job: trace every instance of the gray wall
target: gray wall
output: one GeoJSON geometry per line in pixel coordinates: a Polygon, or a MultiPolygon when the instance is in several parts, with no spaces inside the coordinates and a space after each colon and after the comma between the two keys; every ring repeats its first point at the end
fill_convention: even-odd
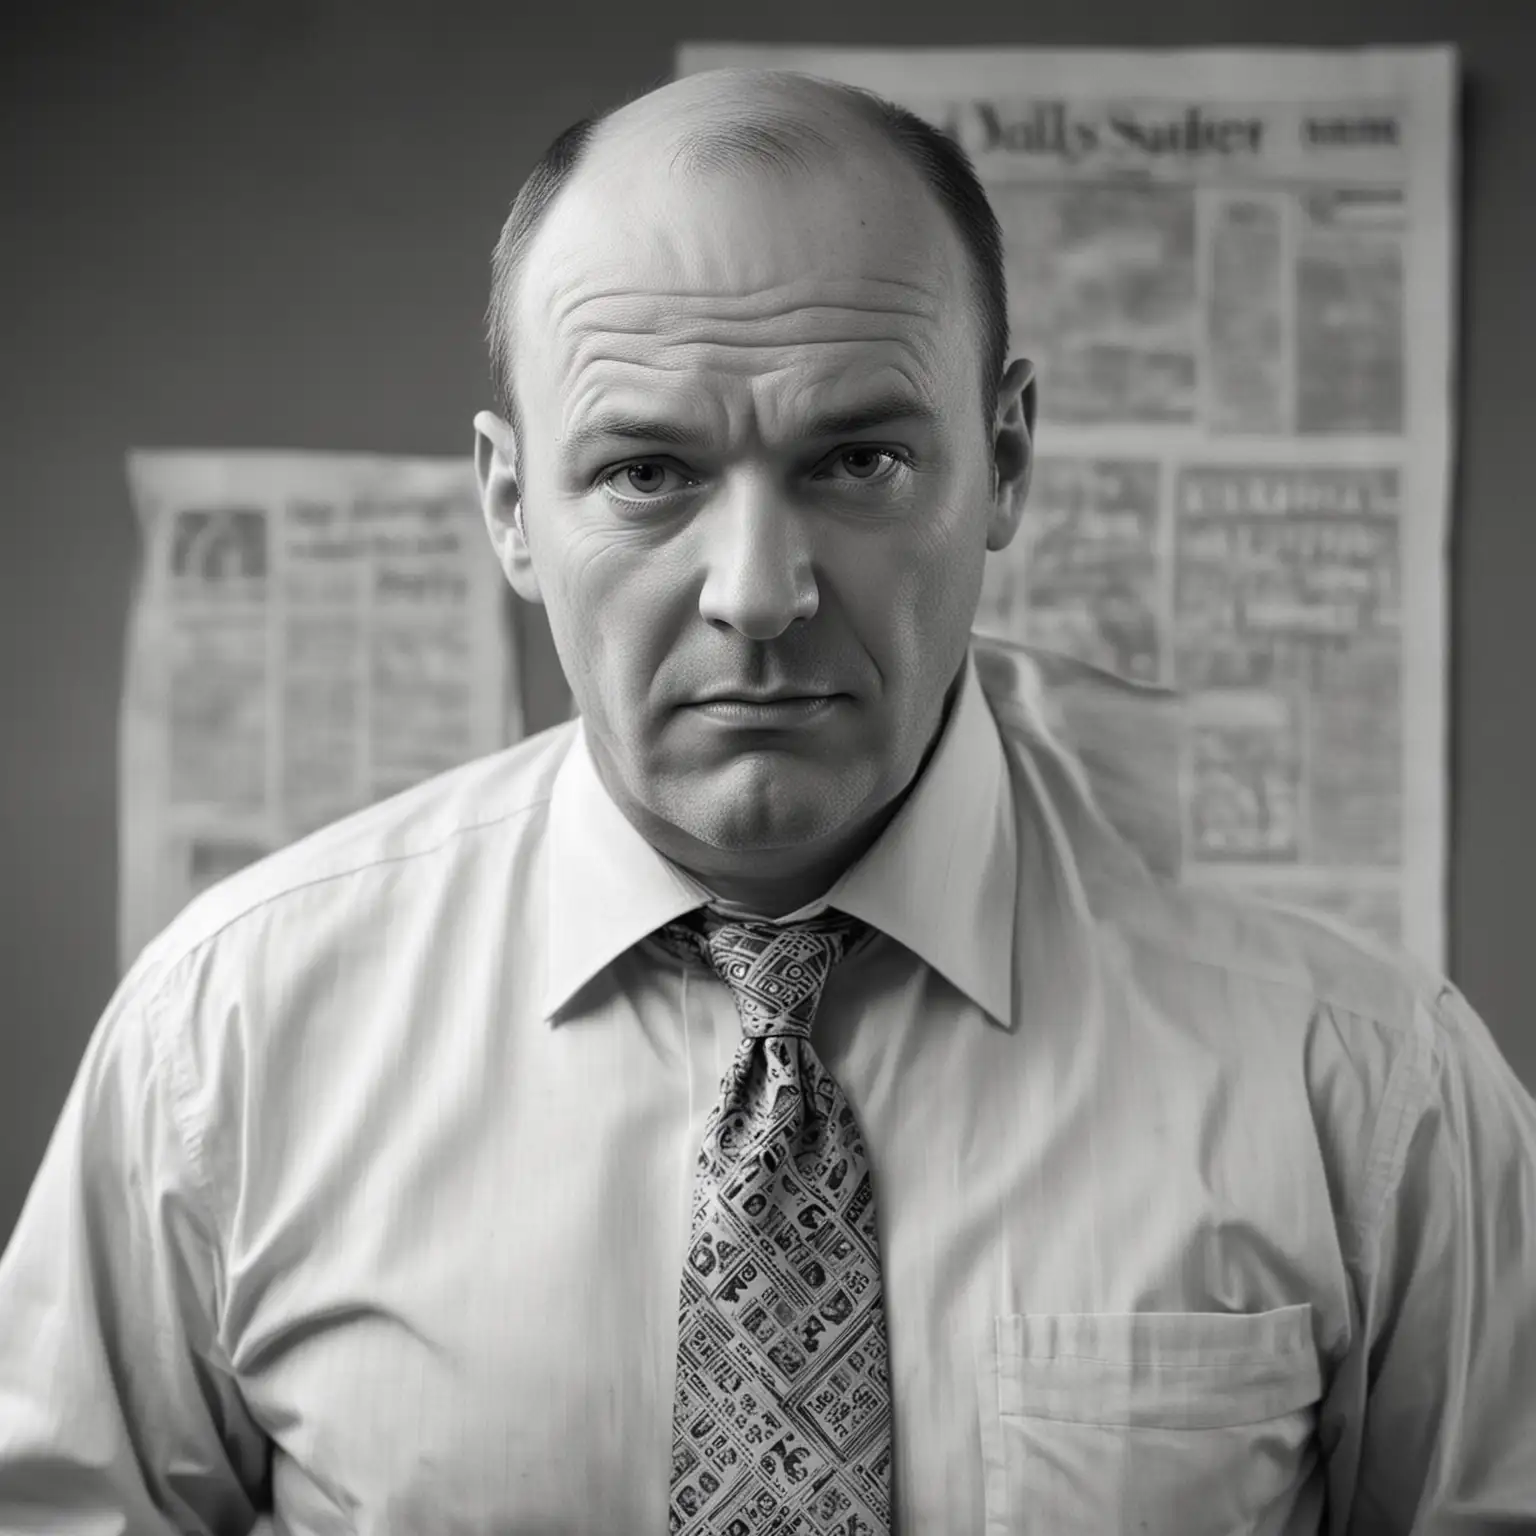
{"type": "MultiPolygon", "coordinates": [[[[0,1236],[8,1235],[91,1028],[114,984],[116,729],[123,632],[135,543],[121,465],[128,446],[293,447],[444,453],[467,450],[471,411],[487,401],[479,333],[488,254],[506,204],[536,153],[568,121],[668,76],[673,41],[687,37],[819,42],[1102,45],[1460,43],[1466,71],[1462,405],[1452,588],[1454,781],[1451,969],[1528,1084],[1536,1084],[1536,941],[1524,931],[1533,848],[1536,723],[1528,672],[1536,647],[1536,538],[1525,507],[1536,422],[1525,374],[1536,351],[1535,9],[1525,0],[1349,0],[1289,5],[1218,0],[947,0],[940,7],[872,0],[725,7],[702,0],[592,6],[433,3],[176,5],[153,0],[132,6],[50,4],[0,22],[0,472],[5,530],[0,566],[0,1236]]],[[[562,691],[545,631],[527,614],[530,725],[554,719],[562,691]]]]}

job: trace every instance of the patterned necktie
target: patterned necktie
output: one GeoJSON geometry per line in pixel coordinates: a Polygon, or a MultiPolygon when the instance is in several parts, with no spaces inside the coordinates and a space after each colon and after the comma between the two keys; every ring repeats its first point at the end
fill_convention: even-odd
{"type": "Polygon", "coordinates": [[[870,1175],[862,1139],[848,1101],[809,1043],[810,1030],[826,977],[858,926],[852,918],[830,917],[783,927],[763,922],[712,922],[707,936],[685,923],[668,924],[656,937],[673,954],[704,959],[732,989],[744,1035],[706,1127],[695,1175],[690,1241],[681,1284],[670,1513],[672,1536],[886,1536],[890,1528],[891,1414],[886,1326],[870,1175]]]}

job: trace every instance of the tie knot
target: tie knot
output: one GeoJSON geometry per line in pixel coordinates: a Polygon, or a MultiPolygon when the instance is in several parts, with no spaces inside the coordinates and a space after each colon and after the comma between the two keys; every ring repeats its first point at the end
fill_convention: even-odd
{"type": "Polygon", "coordinates": [[[704,931],[686,922],[668,924],[658,935],[667,948],[701,956],[732,991],[745,1036],[753,1038],[782,1034],[808,1038],[828,973],[847,948],[859,926],[857,920],[831,912],[825,917],[784,925],[758,921],[705,919],[704,931]]]}

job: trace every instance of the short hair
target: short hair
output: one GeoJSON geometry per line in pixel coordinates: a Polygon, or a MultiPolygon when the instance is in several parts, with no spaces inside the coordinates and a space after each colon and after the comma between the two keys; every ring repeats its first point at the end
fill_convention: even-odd
{"type": "MultiPolygon", "coordinates": [[[[996,214],[963,147],[949,135],[912,112],[868,90],[839,82],[817,81],[837,95],[918,172],[958,234],[970,266],[969,307],[981,354],[980,386],[984,429],[990,432],[1009,343],[1007,297],[1002,234],[996,214]]],[[[490,297],[486,317],[493,397],[498,412],[510,423],[521,456],[522,425],[514,388],[513,306],[526,256],[548,210],[584,160],[596,129],[626,103],[620,103],[571,124],[551,142],[517,193],[493,253],[490,297]]],[[[786,113],[761,113],[754,120],[743,113],[733,120],[684,129],[675,158],[697,169],[745,169],[786,173],[813,165],[816,153],[836,146],[808,122],[796,122],[786,113]]]]}

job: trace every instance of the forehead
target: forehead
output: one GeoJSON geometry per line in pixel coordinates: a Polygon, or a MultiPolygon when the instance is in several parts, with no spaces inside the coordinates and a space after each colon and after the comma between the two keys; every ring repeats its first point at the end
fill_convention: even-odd
{"type": "Polygon", "coordinates": [[[607,155],[574,178],[553,206],[529,252],[515,318],[519,392],[554,394],[570,407],[584,394],[625,381],[665,391],[701,374],[773,379],[801,388],[851,370],[904,376],[923,393],[939,390],[959,351],[963,370],[975,370],[967,304],[966,257],[958,237],[916,172],[885,155],[854,155],[796,174],[676,174],[667,158],[607,155]]]}

